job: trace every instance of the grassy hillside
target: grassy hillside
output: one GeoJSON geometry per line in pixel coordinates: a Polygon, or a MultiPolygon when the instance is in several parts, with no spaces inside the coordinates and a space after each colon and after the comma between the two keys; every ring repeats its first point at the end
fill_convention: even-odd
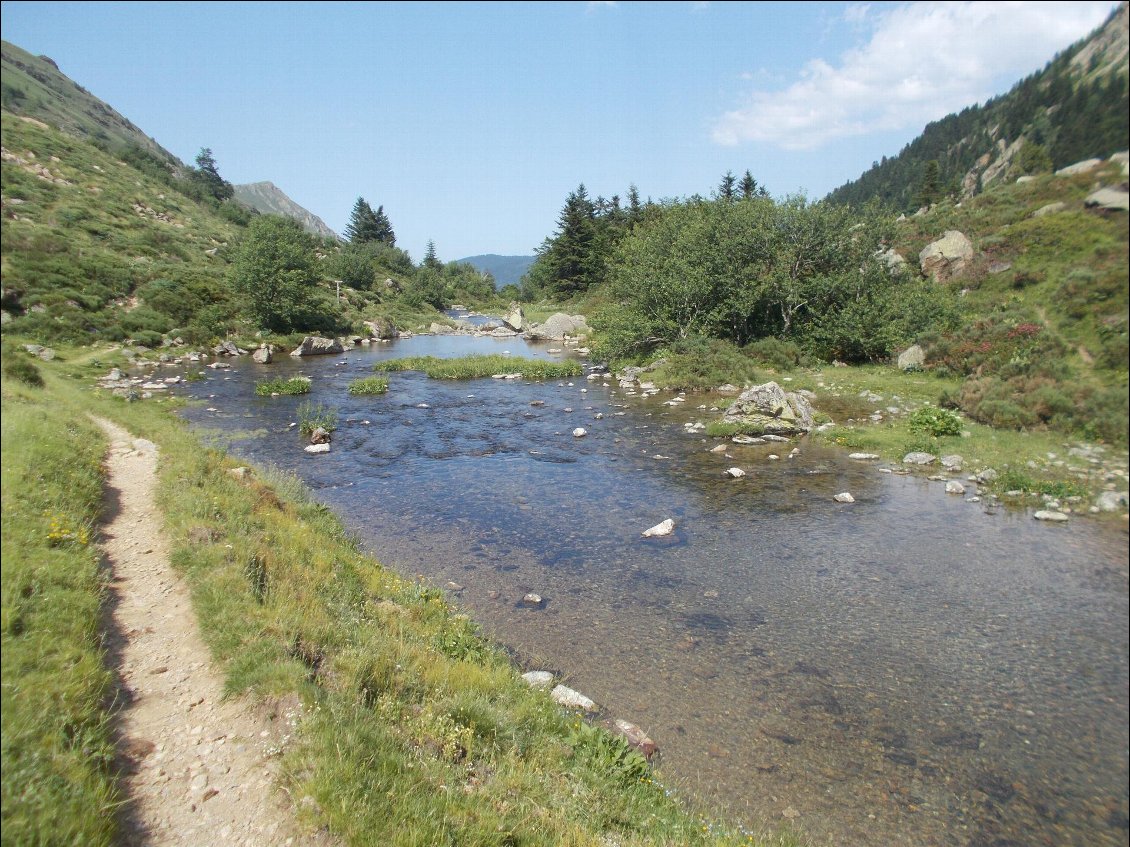
{"type": "Polygon", "coordinates": [[[134,339],[148,345],[160,344],[160,332],[182,333],[187,341],[211,338],[223,318],[231,313],[228,290],[222,282],[231,248],[242,230],[230,206],[217,208],[197,201],[157,178],[84,141],[33,121],[4,112],[1,116],[4,142],[2,171],[3,302],[6,332],[17,332],[44,342],[134,339]]]}
{"type": "Polygon", "coordinates": [[[31,117],[107,149],[120,151],[132,147],[138,147],[166,161],[180,166],[179,160],[119,113],[63,74],[50,58],[31,54],[15,45],[0,41],[0,65],[3,75],[1,102],[4,109],[18,115],[31,117]]]}

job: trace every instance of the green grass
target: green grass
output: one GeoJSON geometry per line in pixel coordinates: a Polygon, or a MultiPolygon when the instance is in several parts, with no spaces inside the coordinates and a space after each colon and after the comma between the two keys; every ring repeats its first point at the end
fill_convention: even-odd
{"type": "Polygon", "coordinates": [[[106,444],[101,431],[73,409],[62,408],[40,389],[31,390],[5,378],[3,382],[2,543],[2,625],[2,773],[3,843],[108,845],[116,843],[115,809],[119,800],[112,769],[113,748],[107,709],[113,678],[104,666],[99,625],[104,588],[95,528],[102,505],[102,457],[106,444]]]}
{"type": "Polygon", "coordinates": [[[310,378],[301,376],[286,379],[280,378],[256,381],[255,392],[256,396],[291,395],[301,395],[309,393],[311,384],[310,378]]]}
{"type": "Polygon", "coordinates": [[[351,382],[348,388],[349,395],[378,395],[386,393],[388,389],[388,379],[380,377],[369,377],[357,379],[351,382]]]}
{"type": "Polygon", "coordinates": [[[483,378],[499,374],[520,373],[523,378],[533,380],[547,380],[580,376],[584,372],[579,362],[572,360],[559,362],[499,355],[472,355],[459,358],[445,359],[428,356],[407,357],[382,361],[374,364],[374,371],[389,372],[414,370],[424,372],[429,378],[457,380],[483,378]]]}
{"type": "Polygon", "coordinates": [[[304,435],[310,436],[316,429],[321,428],[331,433],[336,429],[338,417],[337,410],[320,403],[316,404],[308,400],[299,405],[296,411],[300,432],[304,435]]]}
{"type": "Polygon", "coordinates": [[[308,714],[284,752],[285,786],[311,826],[326,826],[347,845],[702,845],[795,845],[791,837],[754,838],[737,827],[711,824],[667,794],[656,776],[623,742],[569,715],[520,679],[507,654],[488,640],[433,587],[400,576],[366,556],[332,513],[314,500],[294,478],[257,471],[239,481],[226,472],[238,463],[218,450],[205,448],[169,410],[174,400],[131,404],[84,388],[91,355],[45,366],[46,390],[4,387],[4,829],[6,842],[109,844],[114,831],[105,804],[114,796],[95,742],[73,743],[84,724],[68,711],[83,702],[91,739],[98,728],[106,675],[95,648],[99,593],[94,550],[65,536],[93,521],[100,493],[98,460],[105,443],[83,416],[91,410],[160,445],[158,501],[171,542],[171,560],[189,584],[198,621],[230,693],[260,698],[298,697],[308,714]],[[63,509],[61,546],[49,546],[43,508],[63,509]],[[24,755],[29,734],[58,746],[50,758],[24,755]],[[65,593],[44,588],[77,582],[77,606],[60,603],[65,593]],[[83,789],[79,775],[94,771],[94,791],[83,789]],[[69,696],[80,681],[87,687],[83,696],[69,696]]]}

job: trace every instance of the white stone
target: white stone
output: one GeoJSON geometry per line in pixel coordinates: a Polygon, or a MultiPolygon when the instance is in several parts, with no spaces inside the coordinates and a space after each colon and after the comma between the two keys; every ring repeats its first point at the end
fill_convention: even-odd
{"type": "Polygon", "coordinates": [[[642,533],[642,537],[662,537],[667,536],[673,533],[675,525],[673,519],[668,518],[656,525],[648,529],[642,533]]]}
{"type": "Polygon", "coordinates": [[[596,705],[592,700],[576,691],[563,685],[559,684],[552,689],[551,696],[555,702],[568,708],[578,708],[588,712],[596,711],[596,705]]]}
{"type": "Polygon", "coordinates": [[[587,431],[582,427],[576,427],[572,432],[573,437],[577,438],[581,438],[587,435],[587,431]]]}
{"type": "Polygon", "coordinates": [[[840,503],[854,503],[855,499],[849,492],[844,492],[834,496],[833,500],[840,503]]]}
{"type": "Polygon", "coordinates": [[[944,487],[947,494],[962,495],[965,493],[965,488],[962,483],[956,480],[949,480],[944,487]]]}
{"type": "Polygon", "coordinates": [[[545,671],[531,671],[526,673],[522,674],[522,679],[526,681],[531,687],[541,689],[549,688],[553,684],[554,676],[551,672],[545,671]]]}
{"type": "Polygon", "coordinates": [[[742,469],[738,467],[731,467],[724,472],[724,475],[730,478],[735,479],[746,476],[746,472],[742,469]]]}
{"type": "Polygon", "coordinates": [[[330,452],[330,443],[323,443],[321,444],[312,444],[305,447],[304,451],[311,454],[318,454],[330,452]]]}
{"type": "Polygon", "coordinates": [[[1051,522],[1065,522],[1069,520],[1067,515],[1057,511],[1043,510],[1035,512],[1034,517],[1037,520],[1051,522]]]}
{"type": "Polygon", "coordinates": [[[855,460],[876,460],[880,458],[879,454],[856,452],[858,453],[851,453],[848,458],[855,460]]]}

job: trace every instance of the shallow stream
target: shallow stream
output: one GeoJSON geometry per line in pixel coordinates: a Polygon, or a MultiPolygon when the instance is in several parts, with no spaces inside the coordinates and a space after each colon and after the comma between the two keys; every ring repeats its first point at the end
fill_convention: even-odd
{"type": "Polygon", "coordinates": [[[674,395],[632,396],[611,382],[442,381],[395,372],[383,397],[351,397],[345,388],[383,357],[494,352],[550,357],[547,347],[513,339],[423,336],[326,356],[255,365],[247,357],[182,389],[198,400],[184,414],[199,430],[219,430],[234,454],[296,473],[361,536],[378,559],[404,573],[464,587],[451,596],[530,669],[553,669],[608,711],[642,726],[662,748],[661,778],[676,791],[731,819],[798,828],[817,845],[1122,845],[1128,841],[1128,553],[1124,524],[1078,519],[1056,527],[945,494],[941,483],[890,474],[801,440],[797,457],[787,458],[792,445],[730,446],[726,456],[708,452],[718,442],[684,432],[684,422],[713,418],[692,394],[682,406],[663,405],[674,395]],[[291,421],[306,398],[338,408],[332,453],[310,457],[291,421]],[[255,398],[255,380],[301,374],[314,380],[309,397],[255,398]],[[671,539],[643,539],[640,532],[670,516],[678,527],[671,539]],[[528,590],[546,598],[540,611],[518,607],[528,590]],[[736,464],[749,472],[744,479],[726,480],[721,471],[736,464]],[[832,502],[844,490],[855,495],[854,505],[832,502]]]}

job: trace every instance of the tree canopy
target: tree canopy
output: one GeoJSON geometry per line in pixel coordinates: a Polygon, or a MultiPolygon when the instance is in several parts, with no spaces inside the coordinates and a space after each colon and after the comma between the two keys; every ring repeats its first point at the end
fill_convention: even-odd
{"type": "Polygon", "coordinates": [[[237,251],[232,268],[233,287],[243,300],[246,313],[258,327],[275,332],[287,332],[298,327],[303,312],[308,306],[318,277],[314,264],[314,240],[296,220],[272,215],[263,215],[252,220],[243,241],[237,251]]]}
{"type": "Polygon", "coordinates": [[[222,201],[229,199],[234,196],[234,187],[220,176],[212,150],[208,148],[202,148],[195,160],[197,169],[193,173],[193,177],[204,189],[207,194],[217,200],[222,201]]]}
{"type": "Polygon", "coordinates": [[[372,242],[380,242],[394,247],[396,239],[390,222],[381,205],[375,212],[363,198],[359,197],[354,206],[345,233],[346,238],[351,242],[357,244],[372,242]]]}

